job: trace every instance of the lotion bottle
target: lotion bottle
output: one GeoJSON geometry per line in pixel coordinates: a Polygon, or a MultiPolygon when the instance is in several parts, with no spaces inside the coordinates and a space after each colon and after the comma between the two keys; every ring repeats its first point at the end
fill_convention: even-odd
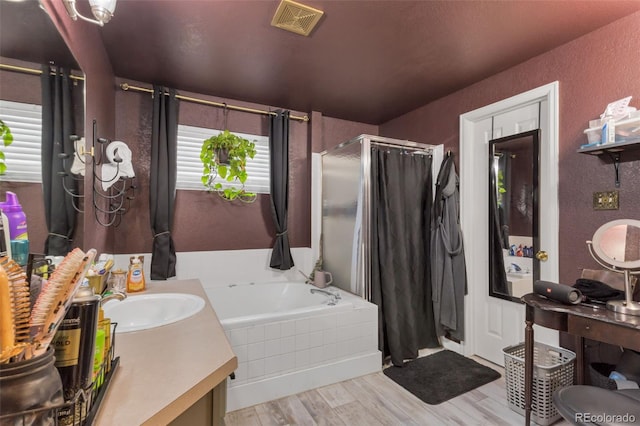
{"type": "Polygon", "coordinates": [[[126,287],[127,285],[127,292],[139,292],[145,290],[145,280],[143,270],[143,264],[141,259],[137,256],[132,256],[130,259],[130,264],[128,273],[126,287]]]}

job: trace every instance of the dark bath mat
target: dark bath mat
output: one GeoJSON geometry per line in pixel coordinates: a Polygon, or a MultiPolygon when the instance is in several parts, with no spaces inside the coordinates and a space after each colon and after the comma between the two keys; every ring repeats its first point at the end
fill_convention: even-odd
{"type": "Polygon", "coordinates": [[[500,373],[473,360],[448,350],[443,350],[433,354],[405,363],[404,367],[391,366],[383,370],[384,374],[416,396],[427,404],[436,405],[488,383],[501,377],[500,373]]]}

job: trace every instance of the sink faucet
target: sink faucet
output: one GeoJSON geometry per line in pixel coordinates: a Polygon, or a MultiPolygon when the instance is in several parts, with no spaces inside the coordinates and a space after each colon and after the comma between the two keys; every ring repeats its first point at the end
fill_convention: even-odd
{"type": "Polygon", "coordinates": [[[342,299],[341,298],[340,294],[338,291],[334,291],[316,288],[311,288],[310,291],[312,294],[319,293],[324,294],[329,297],[330,297],[329,305],[334,305],[338,303],[338,300],[342,299]]]}
{"type": "Polygon", "coordinates": [[[120,301],[124,300],[127,296],[126,293],[122,292],[113,292],[103,297],[102,297],[100,301],[101,306],[108,301],[116,299],[120,301]]]}
{"type": "Polygon", "coordinates": [[[517,264],[515,263],[511,263],[510,271],[508,272],[520,272],[522,271],[521,267],[517,264]]]}

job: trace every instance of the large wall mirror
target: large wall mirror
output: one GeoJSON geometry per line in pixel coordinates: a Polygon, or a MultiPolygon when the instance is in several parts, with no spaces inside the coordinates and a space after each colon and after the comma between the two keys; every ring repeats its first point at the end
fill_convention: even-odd
{"type": "Polygon", "coordinates": [[[539,159],[540,129],[530,131],[489,141],[489,295],[518,302],[522,296],[533,291],[533,282],[539,278],[538,248],[539,244],[539,213],[538,209],[539,193],[539,159]]]}
{"type": "MultiPolygon", "coordinates": [[[[83,77],[79,65],[50,18],[37,1],[12,2],[8,1],[0,1],[0,64],[18,68],[11,69],[7,67],[0,68],[0,99],[7,101],[35,105],[42,105],[42,94],[40,72],[42,64],[51,64],[71,70],[72,75],[83,77]]],[[[43,253],[45,241],[48,233],[45,216],[42,183],[10,178],[0,178],[0,200],[4,200],[6,190],[16,193],[26,214],[31,253],[43,253]]],[[[73,79],[72,87],[73,119],[73,132],[84,136],[84,82],[79,79],[73,79]]],[[[73,236],[73,244],[81,247],[83,238],[82,215],[76,215],[76,229],[73,236]]],[[[7,166],[10,171],[15,157],[7,155],[7,166]]],[[[32,137],[37,141],[39,133],[32,137]]]]}

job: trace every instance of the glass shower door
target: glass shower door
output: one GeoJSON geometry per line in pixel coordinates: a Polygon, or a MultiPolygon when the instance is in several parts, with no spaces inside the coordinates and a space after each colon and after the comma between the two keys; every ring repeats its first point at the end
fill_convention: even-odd
{"type": "Polygon", "coordinates": [[[360,140],[356,139],[324,154],[322,158],[322,241],[323,269],[332,273],[333,277],[333,285],[343,290],[363,296],[361,286],[362,280],[358,278],[360,274],[358,268],[361,263],[357,258],[362,255],[359,227],[361,216],[358,201],[362,189],[361,180],[362,167],[361,154],[362,150],[360,140]]]}

